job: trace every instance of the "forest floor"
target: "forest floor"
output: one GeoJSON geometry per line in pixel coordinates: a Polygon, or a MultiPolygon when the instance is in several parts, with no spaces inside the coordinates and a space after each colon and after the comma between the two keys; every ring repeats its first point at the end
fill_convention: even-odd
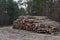
{"type": "Polygon", "coordinates": [[[35,33],[23,30],[20,30],[12,29],[12,26],[9,26],[5,27],[0,27],[0,40],[60,40],[60,36],[57,36],[47,35],[35,33]]]}

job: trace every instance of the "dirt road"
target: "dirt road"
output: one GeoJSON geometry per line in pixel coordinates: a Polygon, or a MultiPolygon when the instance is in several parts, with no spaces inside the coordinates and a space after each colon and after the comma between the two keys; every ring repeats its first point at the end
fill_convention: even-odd
{"type": "Polygon", "coordinates": [[[54,36],[41,34],[30,32],[22,30],[18,30],[20,31],[13,29],[12,30],[12,26],[8,27],[4,27],[0,28],[0,40],[60,40],[60,37],[58,36],[54,36]]]}

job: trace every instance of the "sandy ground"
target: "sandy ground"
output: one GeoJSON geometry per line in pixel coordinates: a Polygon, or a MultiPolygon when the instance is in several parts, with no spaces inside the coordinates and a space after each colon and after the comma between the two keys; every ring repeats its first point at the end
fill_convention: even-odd
{"type": "Polygon", "coordinates": [[[60,40],[60,36],[57,36],[47,35],[35,33],[22,30],[20,30],[12,29],[12,26],[8,27],[4,27],[0,28],[0,40],[60,40]]]}

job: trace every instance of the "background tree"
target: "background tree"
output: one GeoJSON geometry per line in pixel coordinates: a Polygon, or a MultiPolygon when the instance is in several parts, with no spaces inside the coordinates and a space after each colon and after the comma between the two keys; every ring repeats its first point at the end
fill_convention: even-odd
{"type": "Polygon", "coordinates": [[[18,4],[19,3],[17,3],[12,0],[0,0],[0,24],[3,25],[1,24],[5,25],[3,24],[9,24],[13,23],[14,20],[17,19],[18,16],[20,16],[20,10],[18,4]]]}
{"type": "Polygon", "coordinates": [[[7,16],[7,12],[6,9],[7,5],[6,4],[6,0],[0,0],[0,26],[8,24],[9,16],[7,16]]]}
{"type": "Polygon", "coordinates": [[[26,15],[26,12],[24,8],[20,8],[19,12],[20,14],[19,15],[21,16],[26,15]]]}
{"type": "Polygon", "coordinates": [[[28,3],[28,8],[27,9],[29,14],[34,15],[39,15],[37,16],[42,15],[43,15],[43,9],[45,8],[46,4],[46,0],[32,0],[28,1],[27,5],[28,3]]]}
{"type": "Polygon", "coordinates": [[[12,0],[7,0],[7,12],[9,13],[7,13],[10,17],[10,22],[13,22],[19,15],[19,8],[17,3],[12,0]]]}

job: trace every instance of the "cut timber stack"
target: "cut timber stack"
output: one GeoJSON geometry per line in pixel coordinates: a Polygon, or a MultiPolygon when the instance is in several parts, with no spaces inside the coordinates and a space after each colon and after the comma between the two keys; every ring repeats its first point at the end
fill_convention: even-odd
{"type": "Polygon", "coordinates": [[[19,18],[13,22],[13,28],[16,29],[21,29],[31,31],[39,33],[51,34],[55,34],[54,35],[58,33],[59,31],[60,24],[58,22],[50,20],[48,17],[44,16],[19,16],[21,17],[17,17],[19,18]]]}

